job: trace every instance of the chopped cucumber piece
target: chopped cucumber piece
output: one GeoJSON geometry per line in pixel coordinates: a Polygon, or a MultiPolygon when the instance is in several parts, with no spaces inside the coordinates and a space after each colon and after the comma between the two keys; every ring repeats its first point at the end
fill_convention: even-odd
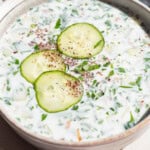
{"type": "Polygon", "coordinates": [[[26,58],[23,61],[20,68],[22,76],[29,82],[31,83],[35,83],[34,82],[41,73],[48,71],[54,70],[58,70],[65,71],[66,66],[65,65],[63,60],[61,56],[57,51],[51,50],[42,50],[44,51],[37,52],[30,55],[26,58]]]}
{"type": "Polygon", "coordinates": [[[93,25],[88,23],[76,23],[66,28],[59,36],[57,41],[58,49],[61,53],[70,57],[77,58],[90,58],[96,55],[101,52],[104,46],[104,40],[103,36],[99,30],[93,25]]]}
{"type": "Polygon", "coordinates": [[[83,87],[79,80],[76,78],[64,72],[60,71],[48,71],[50,72],[46,72],[40,75],[35,82],[35,86],[36,96],[37,101],[40,107],[46,111],[51,113],[63,111],[69,108],[80,101],[82,97],[83,93],[83,87]]]}

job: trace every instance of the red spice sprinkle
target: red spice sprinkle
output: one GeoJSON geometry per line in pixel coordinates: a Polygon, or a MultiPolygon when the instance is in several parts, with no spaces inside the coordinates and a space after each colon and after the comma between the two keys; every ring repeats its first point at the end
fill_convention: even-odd
{"type": "Polygon", "coordinates": [[[73,97],[77,97],[81,95],[82,93],[82,91],[81,86],[79,81],[73,81],[67,80],[66,85],[67,86],[68,86],[70,90],[69,93],[69,94],[75,96],[73,97]],[[70,91],[74,90],[73,91],[73,92],[70,91]]]}
{"type": "Polygon", "coordinates": [[[40,42],[42,43],[38,44],[40,50],[45,50],[56,49],[57,45],[56,47],[56,44],[44,43],[40,42]]]}
{"type": "Polygon", "coordinates": [[[65,58],[64,62],[66,62],[64,63],[70,65],[68,66],[73,66],[77,65],[77,60],[70,58],[65,58]]]}

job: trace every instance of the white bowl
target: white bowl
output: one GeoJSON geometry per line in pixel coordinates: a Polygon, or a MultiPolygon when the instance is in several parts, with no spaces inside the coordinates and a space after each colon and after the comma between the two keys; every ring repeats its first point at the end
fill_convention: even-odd
{"type": "MultiPolygon", "coordinates": [[[[26,140],[32,144],[40,148],[48,150],[54,150],[52,149],[59,150],[101,150],[99,149],[106,150],[119,150],[123,148],[132,142],[141,135],[143,134],[150,124],[150,116],[134,127],[118,135],[112,137],[94,141],[90,142],[71,142],[56,140],[50,139],[40,136],[40,137],[31,133],[26,129],[22,128],[14,119],[8,117],[7,114],[6,110],[0,105],[0,114],[16,132],[26,140]]],[[[11,23],[12,23],[15,18],[23,13],[30,7],[37,4],[44,2],[44,0],[10,0],[12,1],[7,1],[2,7],[0,11],[0,37],[11,23]]],[[[110,2],[115,5],[124,6],[122,7],[127,7],[133,11],[134,13],[139,15],[150,30],[150,18],[149,20],[150,13],[150,9],[146,6],[136,0],[105,0],[105,2],[110,2]]]]}

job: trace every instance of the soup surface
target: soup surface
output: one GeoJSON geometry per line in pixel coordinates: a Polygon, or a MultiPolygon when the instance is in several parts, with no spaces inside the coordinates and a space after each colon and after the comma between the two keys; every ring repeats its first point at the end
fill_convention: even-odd
{"type": "Polygon", "coordinates": [[[136,18],[134,14],[125,13],[118,9],[112,6],[96,0],[50,0],[45,3],[43,3],[28,10],[28,12],[17,18],[6,31],[0,41],[0,105],[5,108],[7,114],[18,122],[22,127],[27,129],[32,133],[59,140],[60,139],[68,141],[86,141],[99,139],[118,134],[133,126],[150,106],[150,39],[147,34],[141,26],[142,22],[136,18]],[[81,101],[77,104],[65,111],[56,113],[47,113],[38,106],[35,96],[33,85],[27,82],[20,74],[20,64],[28,55],[41,49],[56,49],[56,41],[58,36],[65,28],[74,23],[78,23],[79,22],[86,22],[95,25],[103,34],[105,41],[105,45],[103,51],[96,56],[89,59],[75,59],[68,57],[62,55],[68,68],[66,72],[80,79],[84,87],[84,94],[81,101]],[[86,68],[91,68],[91,71],[90,71],[86,68]]]}

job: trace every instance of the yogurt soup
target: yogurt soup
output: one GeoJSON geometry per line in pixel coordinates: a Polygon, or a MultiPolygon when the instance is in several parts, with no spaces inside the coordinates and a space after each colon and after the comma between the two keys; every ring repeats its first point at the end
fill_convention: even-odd
{"type": "Polygon", "coordinates": [[[104,138],[121,133],[133,126],[150,106],[150,39],[148,35],[142,27],[142,21],[138,19],[132,13],[125,13],[118,9],[112,6],[96,0],[50,0],[39,5],[29,9],[26,13],[16,19],[10,26],[4,34],[0,41],[0,105],[6,109],[8,116],[14,119],[25,129],[35,134],[40,135],[58,140],[75,141],[90,141],[104,138]],[[20,64],[27,56],[42,49],[57,49],[56,44],[58,35],[68,26],[80,22],[86,22],[94,25],[100,30],[104,37],[105,41],[105,45],[102,51],[97,55],[89,59],[75,59],[64,55],[62,56],[67,67],[67,73],[79,79],[83,85],[84,89],[84,94],[80,102],[65,111],[54,113],[49,113],[40,108],[37,102],[33,85],[25,80],[21,75],[20,70],[20,64]]]}

